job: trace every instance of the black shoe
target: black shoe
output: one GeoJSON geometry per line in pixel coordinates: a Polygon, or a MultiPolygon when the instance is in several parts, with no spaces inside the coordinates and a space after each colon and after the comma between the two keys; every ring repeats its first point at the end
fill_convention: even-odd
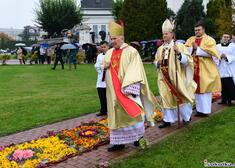
{"type": "Polygon", "coordinates": [[[125,148],[125,145],[114,145],[110,147],[108,147],[107,151],[110,152],[112,152],[122,150],[125,148]]]}
{"type": "Polygon", "coordinates": [[[196,112],[195,117],[207,117],[208,115],[209,114],[200,113],[202,112],[196,112]]]}
{"type": "Polygon", "coordinates": [[[134,142],[134,146],[136,147],[140,146],[139,140],[134,142]]]}
{"type": "Polygon", "coordinates": [[[134,142],[134,146],[136,147],[140,146],[140,141],[139,143],[140,139],[144,138],[142,136],[139,140],[134,142]]]}
{"type": "Polygon", "coordinates": [[[98,116],[96,117],[108,115],[105,113],[99,113],[95,115],[98,116]]]}
{"type": "Polygon", "coordinates": [[[184,125],[189,125],[192,119],[191,120],[191,116],[189,120],[190,121],[186,121],[184,120],[182,121],[186,124],[184,125]]]}
{"type": "Polygon", "coordinates": [[[162,129],[160,128],[165,128],[171,126],[171,123],[169,122],[162,121],[164,122],[160,123],[162,124],[157,127],[159,128],[162,129]]]}
{"type": "MultiPolygon", "coordinates": [[[[191,121],[192,120],[190,116],[189,121],[191,121]]],[[[183,122],[188,122],[184,120],[183,120],[183,122]]]]}
{"type": "Polygon", "coordinates": [[[183,121],[185,125],[190,125],[191,120],[187,121],[183,121]]]}
{"type": "Polygon", "coordinates": [[[55,68],[50,68],[53,70],[55,70],[55,68]]]}

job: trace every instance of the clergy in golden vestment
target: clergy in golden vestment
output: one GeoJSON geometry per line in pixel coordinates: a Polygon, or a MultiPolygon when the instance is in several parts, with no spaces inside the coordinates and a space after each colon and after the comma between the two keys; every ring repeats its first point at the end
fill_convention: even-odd
{"type": "Polygon", "coordinates": [[[205,32],[205,28],[202,22],[199,22],[194,26],[195,36],[190,37],[186,42],[186,47],[188,47],[189,52],[192,54],[194,62],[194,80],[197,84],[197,88],[195,94],[196,108],[197,112],[195,116],[207,116],[211,113],[212,97],[212,92],[220,92],[221,90],[221,85],[220,76],[218,70],[214,61],[213,60],[212,56],[213,56],[220,60],[220,56],[216,48],[216,43],[214,39],[206,34],[205,32]]]}
{"type": "Polygon", "coordinates": [[[137,50],[128,44],[124,43],[124,27],[122,22],[111,22],[109,25],[110,36],[112,43],[113,48],[107,51],[104,62],[104,66],[106,69],[106,74],[105,78],[107,87],[107,96],[108,118],[108,125],[110,129],[110,143],[111,145],[108,149],[109,152],[120,150],[125,148],[125,144],[132,143],[136,146],[140,145],[139,144],[138,140],[144,136],[145,130],[144,124],[144,120],[152,121],[152,115],[157,103],[155,98],[149,88],[143,64],[140,56],[137,50]]]}
{"type": "Polygon", "coordinates": [[[173,32],[174,24],[170,20],[166,19],[162,26],[163,39],[164,41],[163,45],[159,47],[156,54],[154,63],[157,68],[158,78],[158,84],[160,96],[162,101],[163,121],[159,128],[164,128],[169,126],[178,120],[177,101],[178,101],[179,108],[180,120],[185,122],[189,124],[192,112],[192,105],[194,102],[194,92],[196,89],[196,84],[193,80],[193,59],[187,49],[183,44],[174,42],[173,38],[174,36],[173,32]]]}

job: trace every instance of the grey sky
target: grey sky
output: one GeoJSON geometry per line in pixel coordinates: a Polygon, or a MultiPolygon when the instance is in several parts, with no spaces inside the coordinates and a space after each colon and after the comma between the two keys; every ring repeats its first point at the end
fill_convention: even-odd
{"type": "MultiPolygon", "coordinates": [[[[0,0],[0,28],[22,28],[26,25],[34,25],[34,18],[35,20],[34,10],[39,0],[0,0]]],[[[168,6],[175,11],[177,11],[181,5],[183,1],[184,0],[167,0],[168,2],[168,6]]],[[[206,2],[209,0],[203,0],[206,2]]]]}

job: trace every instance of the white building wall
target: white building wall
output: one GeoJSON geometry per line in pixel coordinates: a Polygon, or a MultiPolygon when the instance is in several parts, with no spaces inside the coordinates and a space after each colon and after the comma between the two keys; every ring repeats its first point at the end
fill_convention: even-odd
{"type": "Polygon", "coordinates": [[[88,30],[81,30],[79,33],[79,41],[80,45],[82,45],[86,43],[91,43],[92,41],[90,34],[90,31],[88,30]]]}
{"type": "MultiPolygon", "coordinates": [[[[113,21],[113,17],[110,10],[84,10],[83,13],[84,15],[83,20],[83,24],[86,24],[91,28],[90,32],[95,32],[95,42],[98,43],[101,41],[101,38],[98,33],[103,29],[101,28],[105,29],[106,33],[106,41],[110,41],[108,34],[109,30],[108,29],[108,25],[110,21],[113,21]]],[[[89,39],[92,43],[91,36],[89,33],[90,38],[86,38],[87,40],[89,39]]],[[[81,35],[80,38],[82,35],[81,33],[81,35]]],[[[84,36],[86,36],[85,34],[84,36]]]]}

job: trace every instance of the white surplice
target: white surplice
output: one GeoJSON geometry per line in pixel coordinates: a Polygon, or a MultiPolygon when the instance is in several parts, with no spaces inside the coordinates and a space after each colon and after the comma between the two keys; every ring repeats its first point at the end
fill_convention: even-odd
{"type": "MultiPolygon", "coordinates": [[[[222,58],[218,65],[218,67],[221,78],[229,77],[233,77],[234,80],[235,78],[235,44],[233,43],[231,43],[227,46],[223,46],[220,44],[217,45],[217,49],[220,55],[225,54],[225,55],[227,58],[228,59],[222,58]]],[[[235,83],[235,80],[234,81],[235,83]]]]}

